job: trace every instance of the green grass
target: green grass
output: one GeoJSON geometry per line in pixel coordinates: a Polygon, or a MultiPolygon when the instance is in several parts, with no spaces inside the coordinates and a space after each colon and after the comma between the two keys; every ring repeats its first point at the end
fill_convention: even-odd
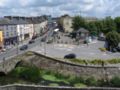
{"type": "Polygon", "coordinates": [[[73,85],[75,86],[73,87],[80,88],[84,88],[88,86],[82,83],[77,83],[73,85]]]}
{"type": "Polygon", "coordinates": [[[59,82],[67,84],[69,84],[69,83],[64,77],[63,79],[55,77],[56,76],[50,75],[44,75],[41,77],[45,80],[55,82],[59,82]]]}
{"type": "Polygon", "coordinates": [[[56,83],[50,83],[49,86],[56,87],[60,85],[56,83]]]}
{"type": "Polygon", "coordinates": [[[116,59],[103,60],[97,59],[93,60],[89,60],[75,59],[65,59],[65,61],[69,61],[73,63],[78,64],[89,65],[87,64],[92,65],[100,65],[105,64],[103,65],[112,64],[120,64],[120,58],[116,59]]]}

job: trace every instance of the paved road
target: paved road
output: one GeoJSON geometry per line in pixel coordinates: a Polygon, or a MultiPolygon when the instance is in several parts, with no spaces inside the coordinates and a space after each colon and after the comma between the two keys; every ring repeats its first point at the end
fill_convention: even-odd
{"type": "Polygon", "coordinates": [[[34,51],[35,51],[42,54],[46,53],[47,56],[49,56],[57,58],[62,58],[67,54],[71,53],[75,53],[77,56],[77,58],[88,59],[90,60],[95,59],[107,59],[116,58],[120,58],[120,53],[112,53],[108,52],[104,53],[106,52],[101,52],[99,49],[99,48],[104,46],[104,42],[102,42],[96,41],[98,42],[94,42],[90,44],[89,45],[89,46],[83,44],[79,45],[75,45],[59,44],[46,44],[46,48],[44,45],[44,44],[40,47],[36,47],[31,50],[34,51]]]}
{"type": "Polygon", "coordinates": [[[44,38],[48,37],[49,39],[50,35],[52,35],[54,28],[53,26],[49,26],[48,25],[49,29],[44,35],[40,37],[35,40],[35,43],[31,44],[29,44],[28,43],[28,41],[27,41],[23,43],[18,46],[16,46],[12,48],[11,49],[6,51],[7,52],[0,53],[0,60],[3,60],[3,58],[8,59],[18,55],[19,54],[21,54],[25,52],[29,51],[33,48],[36,47],[40,47],[41,43],[41,39],[44,38]],[[28,49],[23,51],[19,50],[22,45],[26,45],[24,44],[28,44],[28,47],[28,49]]]}

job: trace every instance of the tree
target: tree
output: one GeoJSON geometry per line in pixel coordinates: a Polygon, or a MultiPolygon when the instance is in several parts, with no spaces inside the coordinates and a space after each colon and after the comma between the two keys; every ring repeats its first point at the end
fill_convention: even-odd
{"type": "Polygon", "coordinates": [[[106,36],[106,40],[108,43],[108,50],[110,50],[114,48],[118,47],[118,46],[120,42],[120,34],[115,31],[113,31],[109,32],[106,36]]]}
{"type": "Polygon", "coordinates": [[[75,16],[73,19],[72,28],[75,30],[77,30],[82,27],[83,27],[87,26],[85,25],[85,21],[83,17],[79,16],[75,16]]]}
{"type": "Polygon", "coordinates": [[[90,32],[90,34],[96,36],[98,33],[97,29],[98,31],[98,29],[96,25],[96,22],[89,22],[88,24],[88,28],[87,28],[90,32]]]}
{"type": "Polygon", "coordinates": [[[120,17],[116,17],[114,21],[115,21],[117,28],[117,32],[120,33],[120,17]]]}
{"type": "Polygon", "coordinates": [[[111,31],[116,31],[116,25],[114,21],[111,17],[107,17],[103,20],[104,28],[102,31],[105,35],[106,34],[111,31]]]}

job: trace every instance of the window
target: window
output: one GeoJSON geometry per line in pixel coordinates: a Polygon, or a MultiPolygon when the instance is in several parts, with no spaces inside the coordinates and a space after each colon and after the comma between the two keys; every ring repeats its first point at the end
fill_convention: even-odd
{"type": "Polygon", "coordinates": [[[6,25],[6,30],[8,30],[8,25],[6,25]]]}
{"type": "Polygon", "coordinates": [[[6,36],[9,37],[9,32],[6,32],[6,36]]]}

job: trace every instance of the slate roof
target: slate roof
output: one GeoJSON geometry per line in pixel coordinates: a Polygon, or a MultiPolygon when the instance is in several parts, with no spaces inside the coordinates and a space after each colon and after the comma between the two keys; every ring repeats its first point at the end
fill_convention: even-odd
{"type": "Polygon", "coordinates": [[[88,30],[84,28],[81,28],[76,31],[78,32],[85,33],[89,33],[89,31],[88,30]]]}
{"type": "Polygon", "coordinates": [[[33,17],[26,17],[12,16],[5,16],[5,17],[0,19],[0,25],[12,25],[25,24],[35,24],[40,23],[46,20],[46,17],[45,16],[33,17]]]}
{"type": "Polygon", "coordinates": [[[29,24],[27,21],[23,20],[12,19],[12,20],[5,18],[1,19],[0,20],[0,25],[12,25],[25,24],[29,24]]]}

